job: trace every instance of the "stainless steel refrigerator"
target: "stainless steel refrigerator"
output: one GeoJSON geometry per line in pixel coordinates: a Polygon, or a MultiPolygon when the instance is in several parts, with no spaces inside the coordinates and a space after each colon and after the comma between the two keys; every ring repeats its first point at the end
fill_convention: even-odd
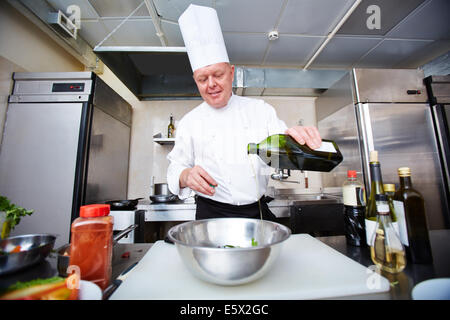
{"type": "Polygon", "coordinates": [[[102,202],[115,199],[126,199],[127,193],[129,152],[131,125],[131,106],[92,72],[66,72],[64,73],[17,73],[13,74],[14,86],[9,100],[0,153],[0,194],[7,196],[13,203],[35,211],[31,216],[24,217],[18,226],[13,230],[12,235],[36,233],[50,233],[58,235],[56,246],[69,242],[71,222],[79,215],[80,205],[102,202]]]}
{"type": "Polygon", "coordinates": [[[369,171],[369,153],[373,150],[378,150],[382,173],[383,183],[393,183],[399,186],[398,167],[406,166],[411,168],[413,185],[424,196],[429,230],[449,228],[450,224],[448,190],[444,167],[446,160],[442,155],[439,148],[440,135],[436,130],[435,120],[423,81],[423,72],[418,69],[352,69],[348,73],[316,100],[316,111],[319,130],[322,136],[337,141],[345,160],[332,173],[322,173],[322,182],[324,187],[340,187],[346,179],[347,170],[357,170],[369,194],[371,181],[369,171]]]}

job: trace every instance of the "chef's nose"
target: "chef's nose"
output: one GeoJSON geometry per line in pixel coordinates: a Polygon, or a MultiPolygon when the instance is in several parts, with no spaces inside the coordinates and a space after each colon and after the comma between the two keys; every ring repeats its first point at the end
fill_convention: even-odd
{"type": "Polygon", "coordinates": [[[215,87],[216,85],[216,84],[215,80],[213,76],[209,76],[208,79],[208,86],[211,87],[215,87]]]}

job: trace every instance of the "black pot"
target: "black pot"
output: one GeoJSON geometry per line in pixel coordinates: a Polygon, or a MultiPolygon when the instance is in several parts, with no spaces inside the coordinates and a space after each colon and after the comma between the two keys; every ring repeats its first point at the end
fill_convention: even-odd
{"type": "Polygon", "coordinates": [[[144,199],[142,198],[136,198],[138,199],[130,200],[116,200],[106,201],[105,203],[110,205],[110,210],[114,211],[123,210],[135,210],[139,200],[144,199]]]}

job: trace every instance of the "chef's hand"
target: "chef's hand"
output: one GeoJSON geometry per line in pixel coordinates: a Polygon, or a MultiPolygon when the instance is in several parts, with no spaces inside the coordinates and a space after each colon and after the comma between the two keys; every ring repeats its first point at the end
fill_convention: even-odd
{"type": "Polygon", "coordinates": [[[180,176],[180,188],[188,187],[193,190],[210,196],[214,195],[215,191],[214,187],[218,186],[216,182],[202,167],[196,165],[195,167],[189,168],[183,170],[180,176]]]}
{"type": "Polygon", "coordinates": [[[320,147],[322,142],[320,135],[317,128],[310,126],[311,127],[303,126],[295,126],[287,129],[285,133],[289,135],[295,139],[298,143],[302,145],[306,144],[308,146],[312,149],[316,149],[320,147]]]}

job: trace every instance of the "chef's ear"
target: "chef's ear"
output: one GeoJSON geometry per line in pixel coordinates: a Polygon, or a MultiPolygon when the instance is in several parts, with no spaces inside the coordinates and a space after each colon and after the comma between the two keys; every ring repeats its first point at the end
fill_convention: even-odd
{"type": "Polygon", "coordinates": [[[233,79],[234,77],[235,65],[230,64],[232,75],[233,79]]]}

